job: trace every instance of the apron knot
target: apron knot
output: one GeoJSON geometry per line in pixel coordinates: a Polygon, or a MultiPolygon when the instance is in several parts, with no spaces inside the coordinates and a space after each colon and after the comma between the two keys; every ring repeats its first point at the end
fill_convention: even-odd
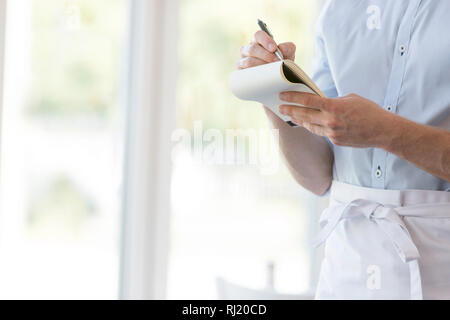
{"type": "Polygon", "coordinates": [[[342,220],[347,219],[351,219],[363,216],[379,227],[381,231],[385,233],[391,241],[398,255],[403,262],[409,265],[411,280],[410,287],[412,299],[422,299],[422,293],[421,280],[418,262],[420,257],[419,252],[411,237],[409,232],[400,215],[395,208],[383,205],[373,201],[362,199],[357,199],[347,204],[340,203],[325,210],[321,217],[320,222],[322,228],[312,245],[317,247],[327,240],[330,235],[342,220]]]}
{"type": "Polygon", "coordinates": [[[322,228],[312,245],[316,247],[320,246],[325,241],[338,225],[341,220],[354,218],[364,216],[369,220],[377,224],[380,228],[389,238],[392,242],[396,250],[403,262],[408,262],[420,258],[419,252],[412,239],[407,228],[398,212],[393,207],[385,206],[376,202],[363,199],[358,199],[346,204],[342,204],[328,208],[322,215],[320,221],[322,228]]]}

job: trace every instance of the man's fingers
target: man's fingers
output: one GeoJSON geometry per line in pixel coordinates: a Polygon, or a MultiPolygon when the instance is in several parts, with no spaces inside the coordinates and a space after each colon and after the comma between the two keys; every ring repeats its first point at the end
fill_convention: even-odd
{"type": "Polygon", "coordinates": [[[314,94],[297,92],[282,92],[279,96],[280,100],[288,102],[295,103],[305,106],[317,108],[321,110],[327,110],[328,106],[328,99],[319,96],[314,94]]]}
{"type": "Polygon", "coordinates": [[[279,60],[275,54],[271,52],[268,51],[259,44],[255,42],[253,42],[248,45],[241,48],[241,56],[244,57],[254,57],[267,62],[267,63],[274,62],[279,60]]]}
{"type": "Polygon", "coordinates": [[[318,110],[289,105],[281,105],[279,108],[280,114],[287,115],[294,118],[307,122],[320,125],[325,125],[325,120],[322,112],[318,110]]]}
{"type": "Polygon", "coordinates": [[[283,43],[279,44],[279,47],[285,59],[288,59],[293,61],[295,60],[296,46],[295,44],[291,42],[286,42],[288,43],[283,43]]]}
{"type": "Polygon", "coordinates": [[[326,137],[328,136],[328,130],[327,128],[320,125],[307,122],[306,122],[301,119],[295,118],[296,117],[291,117],[291,121],[299,126],[304,128],[310,132],[314,134],[319,136],[326,137]]]}
{"type": "Polygon", "coordinates": [[[260,65],[266,64],[267,62],[263,60],[253,57],[247,57],[239,60],[237,66],[238,69],[244,69],[254,67],[260,65]]]}
{"type": "Polygon", "coordinates": [[[303,122],[302,120],[291,117],[291,121],[295,124],[299,126],[302,126],[303,128],[303,122]]]}
{"type": "Polygon", "coordinates": [[[319,136],[326,137],[327,137],[327,130],[325,127],[315,124],[304,122],[302,126],[309,131],[314,134],[319,136]]]}
{"type": "Polygon", "coordinates": [[[254,37],[256,42],[258,43],[264,48],[270,52],[273,53],[277,50],[277,45],[273,39],[265,32],[261,30],[260,30],[256,32],[254,37]]]}

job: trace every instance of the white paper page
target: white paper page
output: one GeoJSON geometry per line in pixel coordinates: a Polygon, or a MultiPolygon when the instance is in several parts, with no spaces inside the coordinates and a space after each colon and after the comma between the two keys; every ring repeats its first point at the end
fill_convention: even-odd
{"type": "Polygon", "coordinates": [[[263,65],[233,72],[230,77],[229,84],[231,90],[235,96],[242,100],[258,102],[268,107],[283,120],[287,122],[290,121],[290,117],[279,114],[279,106],[287,103],[279,100],[279,93],[286,91],[291,91],[306,92],[316,94],[304,84],[291,84],[285,80],[282,75],[282,61],[277,62],[263,65]]]}

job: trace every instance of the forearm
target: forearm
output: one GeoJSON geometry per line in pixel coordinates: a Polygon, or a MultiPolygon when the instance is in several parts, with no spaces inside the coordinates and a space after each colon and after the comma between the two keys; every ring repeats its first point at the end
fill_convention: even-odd
{"type": "Polygon", "coordinates": [[[398,116],[394,116],[390,122],[388,133],[382,148],[389,152],[442,179],[450,182],[450,132],[440,129],[419,124],[398,116]]]}
{"type": "Polygon", "coordinates": [[[328,137],[335,145],[340,146],[358,148],[381,148],[446,181],[450,181],[450,132],[440,129],[416,123],[380,108],[375,102],[354,94],[332,99],[319,97],[311,94],[296,92],[286,92],[281,95],[281,100],[286,101],[286,105],[279,106],[281,113],[290,116],[293,121],[300,124],[315,134],[328,137]],[[313,108],[299,108],[290,104],[308,105],[313,108]]]}
{"type": "Polygon", "coordinates": [[[266,107],[265,109],[266,113],[273,127],[279,130],[280,142],[280,150],[291,173],[298,183],[308,190],[318,195],[324,194],[330,187],[332,179],[333,153],[329,145],[324,138],[313,134],[301,127],[293,128],[287,124],[266,107]]]}

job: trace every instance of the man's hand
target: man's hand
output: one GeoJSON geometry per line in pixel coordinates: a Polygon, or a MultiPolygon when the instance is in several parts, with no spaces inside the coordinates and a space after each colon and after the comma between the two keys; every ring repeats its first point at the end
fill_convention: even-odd
{"type": "Polygon", "coordinates": [[[396,116],[384,110],[374,102],[353,94],[345,97],[333,99],[323,98],[312,94],[293,92],[285,92],[280,94],[280,99],[287,102],[294,103],[317,109],[312,109],[289,105],[284,105],[280,106],[280,113],[290,116],[292,121],[296,124],[305,128],[311,132],[317,135],[329,138],[335,145],[362,148],[374,147],[377,148],[383,148],[387,146],[392,138],[391,131],[396,116]]]}
{"type": "Polygon", "coordinates": [[[327,137],[336,145],[360,148],[366,148],[370,147],[383,149],[450,183],[450,132],[448,131],[416,123],[404,118],[386,111],[373,102],[356,95],[352,95],[334,99],[322,98],[312,94],[293,92],[280,93],[280,99],[284,101],[317,108],[316,110],[289,105],[280,105],[280,112],[291,117],[292,121],[317,135],[327,137]]]}
{"type": "MultiPolygon", "coordinates": [[[[274,62],[279,61],[278,57],[274,54],[277,49],[277,45],[275,41],[269,36],[261,30],[255,33],[254,38],[248,45],[241,47],[240,51],[241,57],[237,64],[238,69],[243,69],[274,62]]],[[[283,54],[285,58],[293,61],[295,58],[296,47],[295,44],[289,42],[280,44],[279,47],[283,54]]]]}
{"type": "MultiPolygon", "coordinates": [[[[280,150],[286,163],[288,168],[298,183],[315,194],[322,195],[328,190],[332,182],[333,156],[332,150],[326,140],[321,137],[317,136],[302,128],[293,128],[266,107],[265,110],[268,118],[274,128],[278,129],[280,145],[280,150]]],[[[237,69],[244,69],[275,62],[280,60],[275,54],[277,46],[274,40],[263,31],[259,31],[255,33],[254,38],[249,44],[240,49],[241,58],[237,64],[237,69]]],[[[296,46],[292,43],[283,43],[278,46],[286,59],[295,60],[296,46]]]]}

